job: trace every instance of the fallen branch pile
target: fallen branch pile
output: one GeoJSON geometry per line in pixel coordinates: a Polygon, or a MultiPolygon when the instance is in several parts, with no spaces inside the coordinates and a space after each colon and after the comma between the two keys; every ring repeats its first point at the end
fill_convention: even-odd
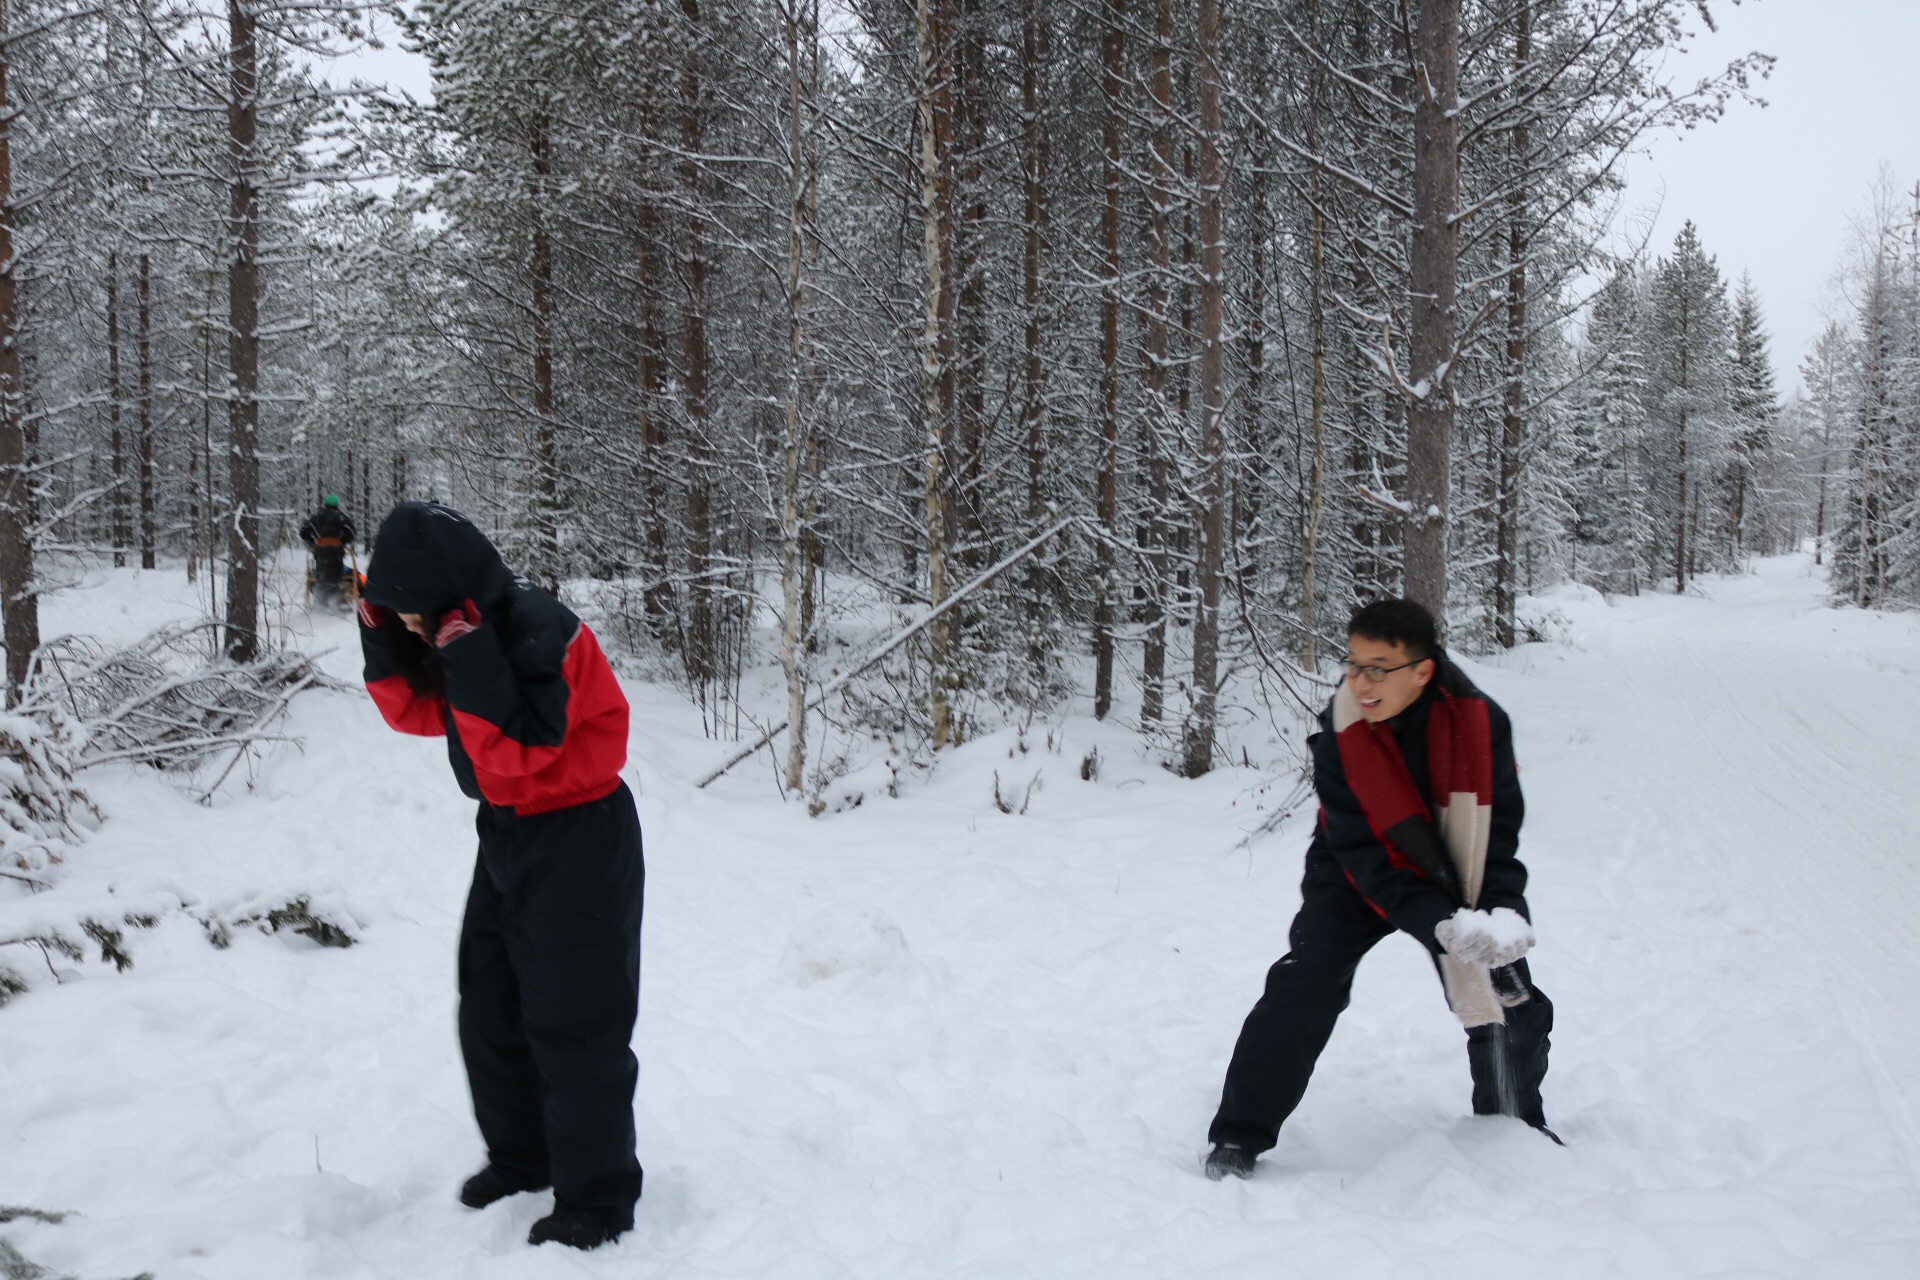
{"type": "Polygon", "coordinates": [[[301,690],[330,683],[302,654],[270,653],[250,663],[235,664],[219,656],[219,624],[205,621],[162,628],[132,646],[111,651],[89,637],[67,637],[47,643],[37,653],[26,696],[17,711],[37,718],[62,717],[78,727],[82,742],[75,761],[80,768],[124,760],[172,771],[192,771],[224,757],[227,763],[206,791],[212,793],[252,745],[287,739],[270,727],[301,690]]]}

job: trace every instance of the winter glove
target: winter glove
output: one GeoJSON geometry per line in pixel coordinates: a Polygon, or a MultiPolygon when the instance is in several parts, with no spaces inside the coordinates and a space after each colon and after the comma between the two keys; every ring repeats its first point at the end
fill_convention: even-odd
{"type": "Polygon", "coordinates": [[[361,598],[358,604],[357,613],[361,625],[370,630],[378,630],[390,615],[388,610],[361,598]]]}
{"type": "Polygon", "coordinates": [[[1435,938],[1447,953],[1465,962],[1495,968],[1511,965],[1526,955],[1536,940],[1527,920],[1510,908],[1500,907],[1488,912],[1463,907],[1434,927],[1435,938]]]}
{"type": "Polygon", "coordinates": [[[484,619],[477,605],[470,597],[441,617],[434,639],[435,648],[443,649],[455,641],[479,629],[484,619]]]}

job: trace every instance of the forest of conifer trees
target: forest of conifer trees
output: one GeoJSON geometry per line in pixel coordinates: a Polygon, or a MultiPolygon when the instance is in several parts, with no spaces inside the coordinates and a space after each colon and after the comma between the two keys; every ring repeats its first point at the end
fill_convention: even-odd
{"type": "Polygon", "coordinates": [[[1525,594],[1571,579],[1610,593],[1669,590],[1811,538],[1842,601],[1876,607],[1920,602],[1920,212],[1886,182],[1845,271],[1848,303],[1782,402],[1760,298],[1727,276],[1692,223],[1670,244],[1621,249],[1622,159],[1657,133],[1703,127],[1754,90],[1769,60],[1755,54],[1694,85],[1662,78],[1661,60],[1705,10],[1693,0],[850,0],[593,0],[556,10],[515,0],[422,0],[402,15],[350,0],[6,0],[0,24],[0,558],[10,691],[30,678],[39,598],[80,558],[187,566],[239,662],[261,649],[269,567],[322,493],[336,492],[364,531],[400,498],[436,498],[472,514],[531,579],[566,592],[626,658],[683,683],[719,736],[738,736],[742,672],[778,661],[787,691],[786,786],[808,785],[807,707],[832,682],[841,718],[920,754],[1077,694],[1146,734],[1183,773],[1204,774],[1228,748],[1222,725],[1263,699],[1311,701],[1356,602],[1402,592],[1444,609],[1454,646],[1480,652],[1526,639],[1525,594]],[[383,15],[432,69],[430,102],[376,86],[332,87],[313,68],[365,42],[383,15]],[[863,682],[845,683],[845,646],[925,624],[863,682]]]}

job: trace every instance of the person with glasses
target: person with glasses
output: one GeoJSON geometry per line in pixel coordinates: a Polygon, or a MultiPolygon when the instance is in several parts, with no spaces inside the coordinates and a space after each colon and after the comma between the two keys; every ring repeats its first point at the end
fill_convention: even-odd
{"type": "Polygon", "coordinates": [[[1452,1010],[1466,1029],[1475,1114],[1512,1114],[1548,1134],[1540,1092],[1547,1065],[1553,1005],[1532,981],[1524,956],[1533,944],[1525,868],[1516,855],[1524,805],[1513,755],[1511,720],[1444,655],[1432,614],[1414,601],[1384,600],[1364,606],[1351,617],[1343,680],[1309,741],[1321,811],[1306,855],[1300,907],[1289,929],[1289,952],[1268,970],[1264,992],[1242,1025],[1209,1134],[1208,1178],[1251,1177],[1257,1155],[1275,1146],[1281,1126],[1298,1105],[1349,996],[1357,965],[1374,945],[1396,931],[1408,934],[1430,953],[1452,1010]]]}

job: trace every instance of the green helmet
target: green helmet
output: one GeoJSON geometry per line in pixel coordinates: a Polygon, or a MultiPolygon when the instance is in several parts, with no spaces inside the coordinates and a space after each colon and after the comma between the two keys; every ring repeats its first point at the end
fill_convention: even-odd
{"type": "Polygon", "coordinates": [[[324,496],[323,505],[332,508],[339,508],[341,505],[341,501],[338,495],[330,493],[324,496]]]}

